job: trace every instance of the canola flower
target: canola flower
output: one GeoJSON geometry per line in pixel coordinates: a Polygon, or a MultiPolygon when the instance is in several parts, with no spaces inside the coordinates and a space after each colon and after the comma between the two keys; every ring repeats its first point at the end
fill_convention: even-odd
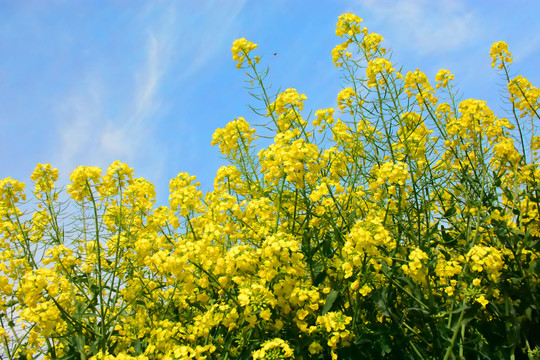
{"type": "MultiPolygon", "coordinates": [[[[442,68],[435,77],[436,88],[419,68],[403,76],[396,71],[381,45],[383,37],[360,26],[363,20],[350,12],[339,17],[335,34],[344,40],[330,54],[344,77],[343,89],[337,94],[336,107],[315,110],[311,119],[305,111],[307,96],[291,88],[272,96],[258,96],[261,120],[271,133],[271,143],[260,144],[258,121],[241,116],[215,132],[212,141],[229,163],[217,171],[212,190],[203,194],[195,176],[181,172],[169,182],[169,206],[155,207],[155,187],[124,163],[114,162],[106,171],[89,165],[75,168],[65,193],[57,186],[58,172],[51,164],[38,164],[32,175],[33,198],[27,197],[24,183],[10,178],[0,180],[0,344],[2,359],[30,359],[319,359],[396,358],[427,359],[535,357],[540,351],[533,334],[540,324],[538,308],[540,219],[538,197],[539,182],[538,89],[521,75],[511,79],[507,70],[513,59],[506,43],[498,42],[489,51],[507,83],[513,118],[497,117],[484,100],[470,99],[455,102],[454,75],[442,68]]],[[[258,68],[257,44],[242,38],[232,44],[233,59],[263,91],[266,72],[258,68]]]]}
{"type": "Polygon", "coordinates": [[[248,62],[251,66],[251,61],[248,57],[251,51],[257,48],[257,44],[252,43],[244,38],[242,38],[234,41],[232,49],[233,56],[233,60],[238,62],[236,67],[241,68],[246,58],[248,59],[248,62]]]}

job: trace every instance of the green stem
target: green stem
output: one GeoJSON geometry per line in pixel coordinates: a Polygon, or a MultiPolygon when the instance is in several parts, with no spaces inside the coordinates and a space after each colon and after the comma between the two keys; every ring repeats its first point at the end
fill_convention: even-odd
{"type": "MultiPolygon", "coordinates": [[[[444,357],[443,360],[448,360],[448,359],[452,354],[453,347],[461,329],[465,313],[465,309],[464,308],[461,312],[460,316],[454,330],[450,345],[448,347],[444,357]]],[[[465,299],[462,304],[465,305],[466,301],[465,299]]]]}

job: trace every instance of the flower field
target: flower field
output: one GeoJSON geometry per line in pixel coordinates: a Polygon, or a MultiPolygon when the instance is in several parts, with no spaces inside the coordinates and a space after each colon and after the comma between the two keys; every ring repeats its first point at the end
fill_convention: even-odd
{"type": "Polygon", "coordinates": [[[59,172],[49,164],[38,164],[32,176],[33,194],[25,193],[25,184],[10,178],[0,180],[0,355],[2,359],[424,359],[540,359],[540,292],[539,245],[540,235],[539,91],[524,76],[511,76],[512,55],[503,41],[491,46],[492,65],[506,85],[507,118],[497,116],[482,100],[459,98],[451,72],[441,69],[432,81],[420,70],[404,72],[391,60],[381,35],[368,31],[356,14],[340,15],[335,32],[341,41],[330,54],[344,81],[335,108],[304,111],[306,96],[290,88],[272,95],[265,81],[268,72],[255,44],[243,38],[233,42],[232,54],[238,68],[246,72],[248,89],[255,99],[256,122],[240,116],[215,132],[212,141],[229,163],[218,170],[212,191],[203,194],[195,176],[183,172],[170,181],[169,206],[155,207],[155,187],[122,162],[114,162],[107,170],[83,165],[73,171],[66,189],[55,186],[59,172]]]}

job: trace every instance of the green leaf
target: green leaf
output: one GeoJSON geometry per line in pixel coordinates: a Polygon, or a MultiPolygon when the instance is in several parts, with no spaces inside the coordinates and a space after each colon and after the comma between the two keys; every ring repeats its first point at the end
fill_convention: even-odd
{"type": "Polygon", "coordinates": [[[136,355],[140,355],[141,354],[143,350],[142,343],[140,339],[136,339],[133,345],[134,350],[136,355]]]}
{"type": "Polygon", "coordinates": [[[323,265],[322,264],[318,264],[314,266],[314,271],[315,277],[313,281],[313,285],[316,286],[323,282],[326,276],[327,275],[323,265]]]}
{"type": "Polygon", "coordinates": [[[453,206],[445,210],[444,217],[446,218],[455,215],[457,212],[457,210],[455,206],[453,206]]]}
{"type": "Polygon", "coordinates": [[[336,290],[331,290],[328,295],[327,295],[325,304],[323,307],[322,311],[322,315],[324,315],[330,310],[336,299],[339,294],[336,290]]]}
{"type": "Polygon", "coordinates": [[[503,190],[504,195],[508,198],[509,201],[513,201],[514,199],[513,193],[510,191],[508,187],[504,187],[503,190]]]}

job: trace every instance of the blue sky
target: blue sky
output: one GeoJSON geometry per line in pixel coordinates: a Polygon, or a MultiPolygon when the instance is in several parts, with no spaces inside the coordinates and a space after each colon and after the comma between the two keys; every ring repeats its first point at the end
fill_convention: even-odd
{"type": "Polygon", "coordinates": [[[90,1],[0,0],[0,179],[9,176],[25,182],[31,190],[29,177],[37,163],[50,163],[60,170],[62,184],[67,184],[70,172],[78,165],[93,165],[103,167],[118,159],[134,168],[136,176],[143,177],[155,184],[160,205],[167,203],[169,180],[181,171],[198,176],[204,190],[210,190],[217,168],[223,164],[217,148],[210,145],[212,133],[236,117],[243,116],[250,122],[260,121],[246,106],[254,101],[244,88],[245,72],[236,69],[229,49],[236,38],[244,37],[259,44],[258,52],[270,69],[269,81],[275,89],[295,88],[309,97],[304,106],[307,111],[333,106],[340,87],[339,71],[332,64],[330,52],[339,41],[334,32],[340,13],[352,12],[362,17],[367,28],[384,36],[386,46],[393,50],[392,61],[408,70],[422,69],[432,79],[440,68],[450,69],[464,97],[486,100],[495,112],[505,116],[500,98],[502,81],[490,66],[489,48],[494,41],[505,40],[514,56],[514,71],[528,77],[537,87],[540,83],[538,60],[540,56],[540,1],[522,1],[399,0],[391,1],[371,0],[299,1],[274,0],[232,1],[227,0],[169,1],[90,1]]]}

